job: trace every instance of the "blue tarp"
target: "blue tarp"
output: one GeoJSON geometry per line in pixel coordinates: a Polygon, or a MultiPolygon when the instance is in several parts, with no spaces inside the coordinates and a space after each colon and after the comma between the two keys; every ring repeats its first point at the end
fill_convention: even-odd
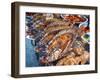
{"type": "Polygon", "coordinates": [[[35,46],[34,47],[31,43],[31,40],[26,38],[25,40],[26,44],[25,43],[26,51],[26,67],[34,67],[39,66],[39,61],[38,63],[37,57],[34,50],[35,46]]]}

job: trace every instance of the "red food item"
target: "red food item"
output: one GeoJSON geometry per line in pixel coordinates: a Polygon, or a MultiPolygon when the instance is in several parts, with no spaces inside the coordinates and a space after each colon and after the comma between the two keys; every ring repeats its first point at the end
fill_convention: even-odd
{"type": "Polygon", "coordinates": [[[84,30],[85,32],[89,32],[89,27],[85,27],[84,30]]]}
{"type": "Polygon", "coordinates": [[[68,15],[70,16],[65,16],[65,20],[66,19],[72,22],[84,22],[85,20],[85,18],[80,17],[77,15],[68,15]]]}
{"type": "Polygon", "coordinates": [[[87,27],[81,26],[80,29],[85,32],[89,32],[90,28],[89,30],[89,27],[87,27]]]}

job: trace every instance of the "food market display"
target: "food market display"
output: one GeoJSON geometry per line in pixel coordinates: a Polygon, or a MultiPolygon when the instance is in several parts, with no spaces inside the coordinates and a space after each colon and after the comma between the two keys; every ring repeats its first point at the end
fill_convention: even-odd
{"type": "MultiPolygon", "coordinates": [[[[89,64],[90,62],[90,53],[89,49],[90,41],[90,32],[89,19],[89,15],[72,14],[68,14],[44,13],[35,13],[27,12],[26,15],[26,23],[25,38],[28,38],[30,40],[33,47],[34,52],[37,58],[36,58],[38,62],[38,66],[54,66],[71,65],[82,65],[89,64]]],[[[34,61],[35,57],[34,59],[33,57],[33,63],[34,61]]],[[[28,45],[27,42],[26,44],[28,45]]]]}

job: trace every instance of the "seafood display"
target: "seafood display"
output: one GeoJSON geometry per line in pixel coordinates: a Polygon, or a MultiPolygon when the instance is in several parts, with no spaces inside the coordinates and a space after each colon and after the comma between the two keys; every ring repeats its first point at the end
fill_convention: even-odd
{"type": "MultiPolygon", "coordinates": [[[[33,47],[34,52],[37,58],[36,58],[39,65],[37,66],[54,66],[71,65],[82,65],[89,64],[90,62],[90,49],[89,51],[90,45],[90,34],[89,19],[89,15],[73,14],[64,14],[46,13],[35,13],[27,12],[26,15],[26,23],[25,38],[31,40],[31,43],[33,47]]],[[[33,57],[33,63],[34,61],[35,57],[34,59],[33,57]]],[[[26,44],[28,45],[27,42],[26,44]]]]}

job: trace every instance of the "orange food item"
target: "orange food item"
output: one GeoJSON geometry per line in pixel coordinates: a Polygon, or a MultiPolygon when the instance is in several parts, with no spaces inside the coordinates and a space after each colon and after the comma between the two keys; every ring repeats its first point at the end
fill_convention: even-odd
{"type": "Polygon", "coordinates": [[[81,26],[80,29],[85,32],[89,32],[89,27],[87,27],[81,26]]]}
{"type": "Polygon", "coordinates": [[[80,17],[77,15],[68,15],[70,16],[65,16],[65,20],[66,19],[72,22],[84,22],[86,20],[84,18],[80,17]]]}
{"type": "Polygon", "coordinates": [[[58,37],[52,42],[48,48],[48,49],[51,53],[52,49],[53,49],[57,47],[58,47],[62,50],[64,50],[64,49],[68,43],[71,39],[71,36],[68,34],[64,34],[58,37]]]}

